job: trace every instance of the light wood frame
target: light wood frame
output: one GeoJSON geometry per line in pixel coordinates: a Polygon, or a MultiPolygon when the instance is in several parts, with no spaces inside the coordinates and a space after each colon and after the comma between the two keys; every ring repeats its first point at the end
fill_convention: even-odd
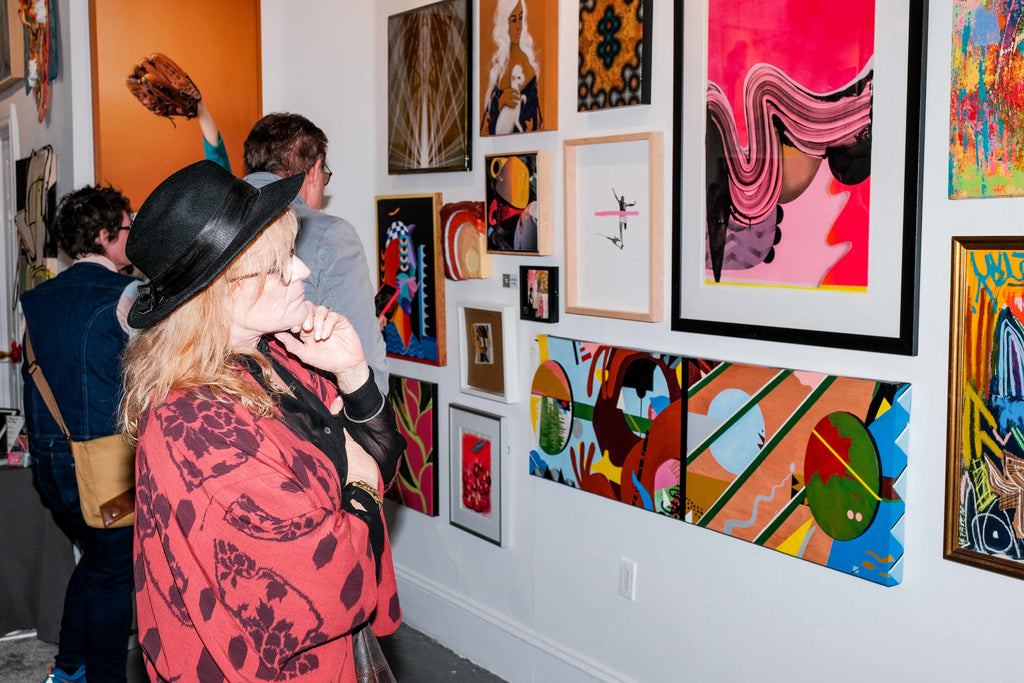
{"type": "MultiPolygon", "coordinates": [[[[488,254],[538,256],[554,254],[554,163],[553,152],[547,149],[537,151],[515,152],[504,154],[485,155],[483,171],[485,175],[485,211],[489,211],[490,203],[493,198],[490,181],[490,176],[499,172],[493,167],[497,160],[505,158],[531,156],[535,157],[537,220],[537,248],[533,250],[520,250],[504,248],[495,245],[492,239],[492,227],[488,221],[487,228],[488,235],[487,248],[488,254]]],[[[489,221],[491,217],[488,212],[484,219],[489,221]]]]}
{"type": "MultiPolygon", "coordinates": [[[[656,131],[641,133],[569,140],[563,142],[565,210],[566,305],[565,310],[569,313],[651,322],[662,321],[663,313],[663,133],[656,131]],[[648,205],[648,244],[646,265],[648,292],[646,306],[637,310],[625,310],[585,303],[580,288],[579,200],[577,182],[579,177],[577,162],[579,149],[589,146],[646,141],[647,145],[648,165],[647,201],[648,205]]],[[[604,277],[610,282],[621,281],[616,275],[624,277],[642,275],[636,270],[618,273],[613,269],[604,269],[604,277]]]]}
{"type": "Polygon", "coordinates": [[[24,37],[24,31],[18,12],[20,4],[19,0],[7,0],[2,10],[3,14],[0,18],[3,22],[3,35],[0,35],[0,48],[4,53],[2,57],[8,63],[10,69],[0,73],[0,91],[5,90],[23,80],[25,76],[24,37]]]}

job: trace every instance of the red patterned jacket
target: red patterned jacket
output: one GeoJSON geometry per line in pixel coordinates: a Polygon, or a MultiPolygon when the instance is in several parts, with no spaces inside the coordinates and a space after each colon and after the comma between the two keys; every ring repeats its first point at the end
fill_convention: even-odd
{"type": "MultiPolygon", "coordinates": [[[[390,547],[385,534],[378,581],[367,521],[343,510],[343,495],[336,469],[328,457],[276,419],[260,418],[238,404],[178,392],[142,416],[137,461],[137,504],[135,534],[135,578],[140,639],[151,679],[173,681],[355,681],[349,632],[369,618],[376,635],[393,634],[401,621],[390,547]]],[[[337,387],[306,368],[275,345],[272,353],[328,406],[338,394],[337,387]]],[[[384,431],[395,430],[393,413],[386,409],[364,425],[384,431]]],[[[345,429],[366,448],[357,425],[347,424],[345,429]]],[[[351,414],[353,400],[345,409],[354,420],[370,416],[351,414]]],[[[390,483],[394,470],[381,477],[390,483]]],[[[380,397],[371,377],[372,392],[380,397]]]]}

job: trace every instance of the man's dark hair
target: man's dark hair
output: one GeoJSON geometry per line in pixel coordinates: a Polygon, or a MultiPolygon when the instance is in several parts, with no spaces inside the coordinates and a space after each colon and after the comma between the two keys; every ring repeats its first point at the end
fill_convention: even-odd
{"type": "Polygon", "coordinates": [[[130,200],[111,186],[86,186],[63,196],[57,208],[53,227],[58,245],[70,256],[74,258],[89,254],[104,254],[103,247],[96,242],[102,231],[107,229],[109,241],[116,239],[122,228],[123,213],[131,214],[130,200]]]}
{"type": "Polygon", "coordinates": [[[318,159],[326,159],[327,149],[327,138],[321,129],[301,115],[288,113],[272,113],[259,120],[252,128],[244,144],[244,162],[246,173],[269,172],[282,178],[309,171],[318,159]]]}

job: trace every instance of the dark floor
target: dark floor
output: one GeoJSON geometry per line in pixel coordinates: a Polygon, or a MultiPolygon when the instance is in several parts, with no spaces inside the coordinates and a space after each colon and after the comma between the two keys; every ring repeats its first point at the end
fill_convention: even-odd
{"type": "MultiPolygon", "coordinates": [[[[466,683],[502,683],[502,680],[420,632],[404,625],[393,635],[379,640],[398,683],[432,683],[444,681],[458,681],[466,683]]],[[[0,683],[38,683],[42,680],[56,653],[56,646],[42,642],[33,637],[0,640],[0,683]]],[[[136,648],[129,653],[129,683],[146,682],[147,678],[141,659],[141,650],[136,648]]]]}

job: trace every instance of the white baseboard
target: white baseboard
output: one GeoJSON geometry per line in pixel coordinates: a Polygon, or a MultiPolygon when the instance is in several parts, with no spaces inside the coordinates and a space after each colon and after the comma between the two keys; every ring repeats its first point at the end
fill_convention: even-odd
{"type": "MultiPolygon", "coordinates": [[[[516,681],[567,680],[564,674],[555,679],[546,674],[539,678],[533,678],[539,669],[563,668],[568,667],[573,671],[569,678],[583,680],[595,680],[610,683],[629,683],[635,680],[602,664],[575,650],[560,645],[522,623],[494,610],[490,607],[458,593],[435,581],[396,563],[395,568],[399,586],[399,594],[403,601],[404,618],[415,628],[443,641],[449,633],[438,627],[437,616],[441,611],[463,615],[494,627],[496,637],[508,641],[506,646],[498,647],[496,652],[459,652],[464,656],[499,675],[516,681]],[[527,666],[521,657],[512,656],[515,677],[509,677],[509,653],[525,649],[533,652],[532,666],[527,666]],[[418,607],[420,602],[435,602],[432,608],[422,609],[418,607]],[[539,662],[537,655],[545,655],[555,661],[539,662]],[[523,677],[527,669],[534,672],[523,677]],[[410,591],[421,594],[412,595],[410,591]]],[[[479,636],[480,628],[462,628],[479,636]]],[[[448,641],[448,646],[458,651],[466,648],[453,647],[448,641]]]]}

